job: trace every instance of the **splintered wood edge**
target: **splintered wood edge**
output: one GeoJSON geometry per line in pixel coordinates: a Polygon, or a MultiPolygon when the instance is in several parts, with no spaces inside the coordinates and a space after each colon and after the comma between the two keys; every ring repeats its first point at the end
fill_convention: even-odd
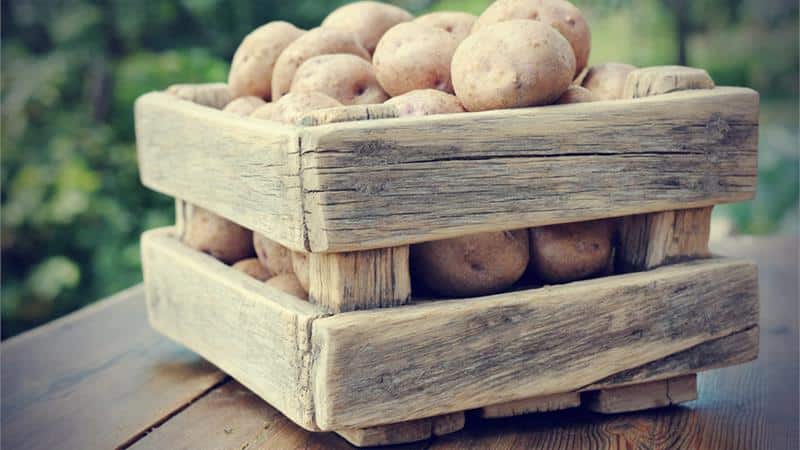
{"type": "MultiPolygon", "coordinates": [[[[752,263],[734,260],[704,260],[635,273],[480,298],[444,301],[394,308],[386,312],[378,310],[343,313],[313,321],[312,341],[316,358],[313,369],[317,426],[323,429],[343,429],[414,420],[423,417],[545,395],[578,391],[623,372],[630,372],[620,382],[638,383],[708,369],[694,366],[692,361],[681,360],[682,373],[671,363],[659,368],[657,362],[683,352],[691,359],[691,349],[756,327],[758,318],[756,268],[752,263]],[[350,378],[351,373],[360,373],[358,380],[350,378]],[[644,375],[634,370],[642,366],[644,375]],[[547,348],[535,351],[547,342],[547,348]]],[[[730,365],[725,351],[698,361],[706,366],[730,365]]],[[[757,353],[757,339],[745,342],[746,355],[757,353]]]]}

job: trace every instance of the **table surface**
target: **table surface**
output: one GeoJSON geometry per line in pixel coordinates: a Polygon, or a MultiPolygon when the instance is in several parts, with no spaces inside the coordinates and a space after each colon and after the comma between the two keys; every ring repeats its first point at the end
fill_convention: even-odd
{"type": "MultiPolygon", "coordinates": [[[[191,352],[154,332],[147,323],[142,286],[136,286],[66,317],[6,341],[0,347],[2,391],[2,444],[5,449],[88,449],[100,448],[167,449],[218,449],[351,448],[348,443],[333,433],[311,433],[304,431],[219,370],[191,352]]],[[[699,399],[681,406],[605,417],[578,409],[486,421],[468,413],[466,429],[453,434],[395,448],[457,449],[514,448],[637,448],[798,449],[798,241],[794,238],[758,238],[738,237],[714,242],[714,253],[751,258],[759,264],[761,307],[760,357],[752,363],[699,374],[699,399]]]]}

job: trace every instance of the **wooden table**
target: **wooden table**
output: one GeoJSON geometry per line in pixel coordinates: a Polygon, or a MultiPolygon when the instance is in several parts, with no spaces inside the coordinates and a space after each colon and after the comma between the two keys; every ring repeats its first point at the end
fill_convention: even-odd
{"type": "MultiPolygon", "coordinates": [[[[137,449],[222,449],[351,448],[347,442],[332,433],[307,433],[204,360],[151,330],[147,323],[142,286],[136,286],[66,317],[2,343],[2,443],[4,449],[84,449],[126,447],[137,449]]],[[[789,238],[742,238],[719,240],[712,247],[716,253],[753,258],[760,265],[761,319],[761,351],[757,362],[701,374],[698,380],[700,399],[680,407],[605,417],[578,409],[486,421],[469,415],[465,430],[429,441],[392,448],[474,449],[497,448],[637,448],[798,449],[798,240],[789,238]]]]}

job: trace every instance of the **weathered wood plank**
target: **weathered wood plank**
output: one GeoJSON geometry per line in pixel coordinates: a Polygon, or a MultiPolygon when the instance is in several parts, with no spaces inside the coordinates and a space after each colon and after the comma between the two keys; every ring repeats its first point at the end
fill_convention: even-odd
{"type": "Polygon", "coordinates": [[[403,246],[381,249],[339,253],[309,253],[309,300],[331,311],[337,312],[397,306],[407,303],[411,296],[411,282],[409,268],[409,246],[403,246]]]}
{"type": "Polygon", "coordinates": [[[300,119],[298,125],[303,126],[317,126],[327,124],[365,120],[373,120],[398,117],[398,111],[395,105],[377,104],[368,104],[366,105],[353,105],[317,110],[312,112],[300,119]]]}
{"type": "Polygon", "coordinates": [[[292,249],[301,250],[306,248],[299,180],[298,138],[294,127],[238,116],[191,103],[163,93],[150,93],[139,98],[135,105],[135,116],[139,167],[142,183],[149,188],[205,208],[248,228],[258,231],[292,249]]]}
{"type": "Polygon", "coordinates": [[[508,417],[537,412],[543,412],[560,410],[580,406],[581,404],[580,392],[566,392],[518,400],[494,405],[486,406],[480,409],[480,415],[484,418],[497,418],[508,417]]]}
{"type": "Polygon", "coordinates": [[[200,354],[251,389],[298,424],[308,429],[315,429],[309,373],[311,363],[310,326],[312,319],[326,315],[321,309],[266,285],[182,244],[171,235],[169,228],[145,232],[142,238],[142,258],[150,322],[156,329],[200,354]]]}
{"type": "Polygon", "coordinates": [[[379,310],[345,313],[315,320],[312,331],[315,360],[313,370],[316,422],[323,429],[343,429],[398,422],[532,397],[577,390],[621,371],[632,369],[707,342],[753,327],[758,322],[756,267],[742,261],[710,260],[663,267],[655,270],[467,300],[442,301],[393,309],[390,314],[379,310]]]}
{"type": "Polygon", "coordinates": [[[712,207],[706,207],[627,216],[620,219],[619,235],[620,242],[615,255],[617,271],[625,272],[647,270],[666,264],[698,258],[705,258],[711,256],[708,246],[711,220],[712,207]]]}
{"type": "Polygon", "coordinates": [[[741,87],[679,92],[640,99],[461,114],[353,122],[304,128],[301,134],[302,184],[311,251],[327,252],[387,247],[484,231],[527,227],[749,200],[755,194],[757,153],[758,93],[741,87]]]}
{"type": "Polygon", "coordinates": [[[690,375],[615,388],[604,389],[589,393],[584,406],[591,411],[607,414],[636,411],[667,406],[697,399],[697,386],[695,373],[690,375]]]}
{"type": "Polygon", "coordinates": [[[137,286],[68,316],[3,342],[0,351],[2,438],[2,448],[37,450],[115,448],[133,440],[224,380],[225,374],[192,353],[162,337],[147,325],[142,286],[137,286]]]}

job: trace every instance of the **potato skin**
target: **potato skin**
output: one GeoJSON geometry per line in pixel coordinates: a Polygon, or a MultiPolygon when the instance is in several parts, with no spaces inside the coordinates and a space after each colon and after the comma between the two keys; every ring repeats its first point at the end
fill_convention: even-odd
{"type": "Polygon", "coordinates": [[[355,34],[358,41],[370,54],[374,53],[377,44],[385,32],[392,27],[400,23],[412,20],[413,16],[408,12],[396,6],[372,1],[360,1],[341,6],[329,14],[322,22],[322,26],[338,28],[349,31],[355,34]]]}
{"type": "Polygon", "coordinates": [[[603,272],[607,267],[612,251],[613,221],[609,220],[592,221],[554,225],[534,228],[530,229],[530,245],[531,267],[538,278],[547,283],[563,283],[583,279],[603,272]]]}
{"type": "Polygon", "coordinates": [[[628,64],[611,62],[591,67],[587,73],[582,83],[583,87],[591,91],[596,100],[616,100],[622,98],[626,80],[628,76],[636,67],[628,64]]]}
{"type": "Polygon", "coordinates": [[[309,59],[300,66],[295,73],[290,90],[290,92],[319,92],[327,95],[345,105],[362,104],[380,104],[389,98],[376,79],[373,67],[370,63],[354,55],[346,54],[333,54],[331,55],[321,55],[309,59]]]}
{"type": "Polygon", "coordinates": [[[274,276],[275,274],[261,264],[258,258],[248,258],[236,262],[232,267],[260,281],[265,281],[274,276]]]}
{"type": "Polygon", "coordinates": [[[402,95],[390,99],[383,103],[397,106],[399,117],[410,116],[420,116],[451,113],[457,113],[466,112],[458,98],[453,95],[434,89],[422,89],[408,92],[402,95]]]}
{"type": "Polygon", "coordinates": [[[289,92],[296,70],[306,61],[314,56],[343,53],[356,55],[368,61],[370,60],[370,55],[361,45],[353,33],[341,29],[321,27],[310,30],[287,46],[275,62],[271,86],[272,100],[276,101],[289,92]]]}
{"type": "Polygon", "coordinates": [[[413,245],[411,249],[411,268],[415,280],[439,295],[461,297],[477,296],[500,292],[512,286],[524,273],[529,261],[529,243],[527,229],[510,231],[482,233],[413,245]]]}
{"type": "Polygon", "coordinates": [[[575,71],[573,75],[577,75],[588,63],[591,47],[591,33],[587,22],[578,8],[568,1],[564,0],[498,0],[487,8],[477,20],[472,31],[477,31],[491,24],[510,20],[523,19],[540,21],[553,27],[566,38],[574,52],[576,63],[575,71]]]}
{"type": "Polygon", "coordinates": [[[274,275],[278,275],[293,272],[291,260],[291,250],[257,232],[253,232],[252,241],[253,246],[258,259],[262,265],[274,275]]]}
{"type": "MultiPolygon", "coordinates": [[[[263,115],[269,114],[269,120],[272,120],[288,124],[294,124],[311,111],[342,106],[338,101],[324,94],[317,92],[306,92],[302,93],[289,93],[273,104],[272,111],[268,110],[263,115]]],[[[260,111],[258,110],[254,112],[254,117],[260,111]]]]}
{"type": "Polygon", "coordinates": [[[556,104],[566,104],[590,102],[595,101],[594,96],[591,91],[580,86],[571,85],[556,102],[556,104]]]}
{"type": "Polygon", "coordinates": [[[291,259],[293,270],[300,284],[307,293],[309,289],[309,272],[308,257],[307,253],[294,251],[291,255],[291,259]]]}
{"type": "Polygon", "coordinates": [[[470,33],[477,19],[475,15],[463,12],[458,12],[442,11],[430,13],[418,17],[412,21],[422,25],[443,29],[452,35],[459,43],[465,39],[470,33]]]}
{"type": "Polygon", "coordinates": [[[249,117],[265,120],[280,121],[275,115],[276,109],[276,103],[270,102],[262,105],[253,110],[249,115],[249,117]]]}
{"type": "Polygon", "coordinates": [[[303,300],[308,300],[308,294],[301,285],[297,277],[292,273],[284,273],[271,278],[266,281],[265,285],[275,288],[295,297],[299,298],[303,300]]]}
{"type": "Polygon", "coordinates": [[[260,107],[267,103],[259,97],[253,96],[243,96],[235,99],[226,105],[223,111],[232,113],[241,116],[247,116],[260,107]]]}
{"type": "Polygon", "coordinates": [[[427,26],[412,22],[407,22],[396,25],[386,32],[377,45],[373,58],[376,77],[385,91],[393,97],[418,89],[436,89],[453,94],[450,65],[459,41],[449,33],[441,29],[427,26]]]}
{"type": "Polygon", "coordinates": [[[253,31],[245,37],[237,49],[234,55],[228,77],[228,84],[234,98],[245,96],[255,96],[269,100],[271,95],[272,75],[276,61],[287,46],[305,33],[304,31],[287,22],[281,21],[276,21],[265,24],[253,31]]]}
{"type": "Polygon", "coordinates": [[[254,250],[252,242],[252,232],[224,218],[198,206],[193,206],[192,211],[187,220],[185,235],[183,239],[186,244],[191,247],[208,254],[228,264],[232,264],[240,260],[248,258],[254,255],[254,250]]]}
{"type": "Polygon", "coordinates": [[[472,34],[459,45],[452,60],[452,79],[456,95],[468,111],[478,111],[543,105],[555,102],[570,86],[575,70],[575,56],[566,39],[553,28],[540,22],[528,20],[512,20],[487,26],[472,34]]]}

